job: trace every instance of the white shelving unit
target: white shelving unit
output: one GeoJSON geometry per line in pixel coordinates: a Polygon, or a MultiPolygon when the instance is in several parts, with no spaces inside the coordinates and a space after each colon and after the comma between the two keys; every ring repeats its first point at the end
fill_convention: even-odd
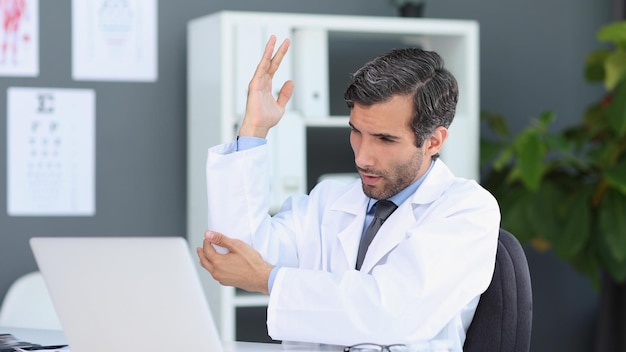
{"type": "MultiPolygon", "coordinates": [[[[286,115],[268,138],[272,162],[272,211],[276,210],[288,195],[306,192],[306,126],[347,126],[347,117],[331,117],[329,111],[329,58],[333,61],[333,54],[329,50],[329,35],[338,35],[343,38],[374,39],[378,42],[388,40],[394,44],[398,41],[436,51],[444,58],[447,67],[455,76],[459,84],[460,96],[456,117],[450,129],[450,136],[440,156],[457,175],[478,180],[479,110],[479,26],[475,21],[353,16],[242,12],[220,12],[191,20],[188,25],[188,209],[187,236],[193,248],[201,243],[207,220],[205,174],[206,153],[208,148],[217,144],[234,140],[245,108],[247,86],[269,36],[274,33],[280,41],[290,37],[292,45],[274,80],[277,88],[287,79],[293,79],[296,87],[286,115]]],[[[221,287],[200,267],[201,278],[223,340],[234,340],[236,336],[236,308],[241,307],[262,307],[267,305],[268,297],[254,294],[241,294],[231,287],[221,287]]]]}

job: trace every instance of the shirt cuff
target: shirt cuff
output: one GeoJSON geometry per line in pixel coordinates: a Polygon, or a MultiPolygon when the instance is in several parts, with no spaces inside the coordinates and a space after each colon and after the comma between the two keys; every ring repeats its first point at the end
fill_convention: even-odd
{"type": "Polygon", "coordinates": [[[275,266],[271,271],[269,276],[268,283],[268,292],[271,293],[276,276],[280,268],[279,266],[275,266]]]}
{"type": "Polygon", "coordinates": [[[239,136],[237,137],[236,146],[236,151],[241,151],[249,149],[260,146],[266,144],[266,139],[257,137],[247,136],[239,136]]]}

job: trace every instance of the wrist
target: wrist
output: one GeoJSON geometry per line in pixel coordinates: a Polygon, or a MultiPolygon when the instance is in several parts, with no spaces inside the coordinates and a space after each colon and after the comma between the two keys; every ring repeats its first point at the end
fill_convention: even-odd
{"type": "Polygon", "coordinates": [[[269,128],[262,126],[250,126],[243,124],[240,128],[238,134],[238,136],[254,137],[261,138],[265,139],[269,131],[269,128]]]}
{"type": "Polygon", "coordinates": [[[260,292],[263,294],[268,294],[269,296],[270,290],[269,283],[270,281],[271,273],[274,268],[274,266],[268,263],[264,266],[262,274],[259,276],[261,277],[260,284],[260,292]]]}

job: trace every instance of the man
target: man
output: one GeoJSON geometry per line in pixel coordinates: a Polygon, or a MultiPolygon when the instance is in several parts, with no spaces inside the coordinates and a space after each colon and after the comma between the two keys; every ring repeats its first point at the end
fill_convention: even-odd
{"type": "Polygon", "coordinates": [[[273,55],[276,39],[272,36],[250,83],[246,110],[237,141],[211,148],[207,160],[208,219],[211,230],[206,232],[203,248],[197,248],[201,264],[219,283],[270,295],[267,324],[270,336],[277,340],[349,345],[365,342],[413,344],[437,340],[445,341],[452,351],[460,351],[480,295],[489,285],[494,267],[500,216],[498,205],[494,198],[474,181],[454,177],[438,155],[448,135],[458,97],[457,83],[436,53],[413,49],[394,50],[372,61],[356,72],[345,94],[350,113],[350,141],[360,179],[347,185],[327,180],[319,184],[309,194],[289,198],[277,215],[269,216],[269,181],[268,152],[264,137],[280,121],[293,89],[293,81],[285,82],[276,98],[272,96],[272,78],[288,49],[289,41],[284,41],[273,55]],[[386,220],[373,219],[377,200],[393,201],[386,220]],[[370,222],[383,222],[369,246],[360,239],[373,236],[367,229],[370,222]]]}

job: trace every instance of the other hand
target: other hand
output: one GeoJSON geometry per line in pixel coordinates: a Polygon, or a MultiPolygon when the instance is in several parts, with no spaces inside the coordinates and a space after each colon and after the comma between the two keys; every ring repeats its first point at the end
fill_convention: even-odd
{"type": "Polygon", "coordinates": [[[273,268],[271,264],[267,263],[256,250],[247,244],[240,240],[230,238],[218,232],[206,230],[202,248],[197,248],[197,253],[201,264],[220,284],[228,286],[234,286],[248,291],[268,294],[268,282],[270,273],[273,268]],[[226,248],[229,252],[224,254],[218,253],[212,245],[213,244],[226,248]]]}

